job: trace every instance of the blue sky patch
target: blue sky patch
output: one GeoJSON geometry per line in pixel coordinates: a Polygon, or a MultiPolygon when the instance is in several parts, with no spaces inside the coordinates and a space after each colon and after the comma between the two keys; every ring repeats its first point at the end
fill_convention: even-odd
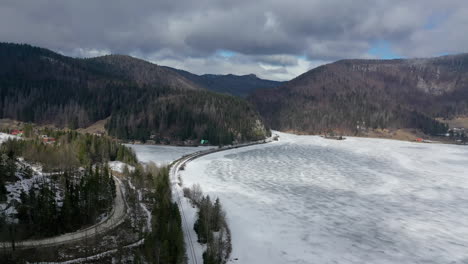
{"type": "Polygon", "coordinates": [[[390,42],[386,41],[378,41],[373,44],[371,49],[369,50],[369,54],[376,56],[380,59],[390,59],[403,58],[392,51],[390,42]]]}
{"type": "Polygon", "coordinates": [[[232,57],[236,55],[236,52],[230,51],[231,50],[227,50],[221,49],[223,50],[219,50],[215,53],[218,55],[222,57],[228,58],[232,57]]]}

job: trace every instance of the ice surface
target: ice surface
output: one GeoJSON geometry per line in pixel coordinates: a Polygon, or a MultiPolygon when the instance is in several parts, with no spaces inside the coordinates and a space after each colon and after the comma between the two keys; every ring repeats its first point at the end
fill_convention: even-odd
{"type": "Polygon", "coordinates": [[[214,147],[212,146],[186,147],[169,146],[157,145],[146,145],[130,144],[125,145],[131,147],[135,152],[139,161],[142,162],[149,162],[151,161],[155,163],[159,166],[167,165],[185,155],[200,151],[206,150],[214,147]]]}
{"type": "Polygon", "coordinates": [[[232,259],[239,258],[232,263],[462,263],[468,263],[468,146],[417,143],[379,139],[349,138],[343,141],[330,140],[313,136],[300,136],[278,133],[281,138],[279,142],[220,152],[191,161],[181,173],[185,187],[199,182],[204,192],[220,199],[226,210],[232,233],[233,245],[232,259]]]}

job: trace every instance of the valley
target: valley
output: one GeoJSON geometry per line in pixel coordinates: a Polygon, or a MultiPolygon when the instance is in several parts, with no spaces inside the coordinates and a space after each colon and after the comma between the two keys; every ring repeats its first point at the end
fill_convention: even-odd
{"type": "Polygon", "coordinates": [[[114,54],[88,58],[74,58],[46,49],[23,44],[0,43],[0,210],[0,261],[7,263],[38,262],[67,263],[134,263],[215,264],[238,263],[455,263],[466,261],[467,230],[461,220],[466,212],[468,160],[467,91],[468,65],[467,54],[420,59],[374,60],[342,60],[316,67],[289,81],[273,81],[260,78],[255,75],[199,74],[160,65],[131,56],[114,54]]]}
{"type": "Polygon", "coordinates": [[[386,1],[353,0],[165,1],[100,1],[0,0],[0,264],[419,264],[468,264],[468,33],[468,0],[410,0],[386,1]]]}

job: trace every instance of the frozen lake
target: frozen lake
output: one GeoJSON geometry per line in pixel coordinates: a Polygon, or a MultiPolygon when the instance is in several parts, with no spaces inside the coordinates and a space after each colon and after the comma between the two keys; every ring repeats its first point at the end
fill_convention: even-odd
{"type": "Polygon", "coordinates": [[[214,147],[212,146],[186,147],[182,147],[161,145],[151,145],[129,144],[125,144],[134,150],[140,162],[148,162],[152,161],[160,166],[167,165],[185,155],[200,151],[206,150],[214,147]]]}
{"type": "Polygon", "coordinates": [[[415,143],[380,139],[350,138],[343,141],[329,140],[313,136],[302,136],[280,133],[280,142],[226,151],[202,157],[189,163],[182,175],[184,185],[189,186],[199,182],[204,192],[219,198],[226,210],[232,232],[233,246],[232,258],[240,258],[235,263],[269,264],[302,263],[468,263],[468,147],[463,146],[415,143]]]}

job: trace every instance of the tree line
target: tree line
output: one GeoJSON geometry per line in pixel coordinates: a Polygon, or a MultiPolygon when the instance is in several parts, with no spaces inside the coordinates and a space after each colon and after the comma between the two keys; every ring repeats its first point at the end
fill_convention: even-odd
{"type": "Polygon", "coordinates": [[[226,214],[222,207],[222,206],[218,197],[213,203],[209,195],[204,196],[199,185],[194,185],[191,189],[187,188],[184,188],[184,196],[190,199],[193,205],[198,208],[197,219],[194,225],[194,229],[198,237],[198,242],[202,244],[206,244],[206,249],[203,254],[203,260],[204,264],[225,264],[229,258],[232,250],[230,229],[229,228],[226,219],[226,214]]]}
{"type": "Polygon", "coordinates": [[[17,157],[21,156],[26,160],[35,163],[40,163],[45,171],[62,171],[76,168],[80,166],[90,166],[97,163],[104,163],[117,160],[130,164],[137,164],[137,159],[135,153],[129,148],[107,137],[88,134],[82,134],[74,131],[50,130],[42,130],[38,134],[47,134],[47,136],[56,138],[56,142],[52,144],[44,144],[40,136],[35,136],[26,140],[8,139],[2,144],[0,148],[4,153],[11,153],[12,156],[17,157]]]}
{"type": "Polygon", "coordinates": [[[368,89],[361,87],[353,88],[337,80],[333,80],[332,83],[343,87],[343,92],[328,91],[328,87],[316,95],[310,91],[311,94],[298,94],[279,90],[277,95],[268,90],[251,98],[272,128],[281,130],[298,131],[312,133],[322,133],[335,132],[353,135],[360,132],[358,127],[368,129],[403,128],[417,128],[429,135],[436,135],[447,132],[448,127],[425,113],[399,103],[391,96],[382,92],[376,88],[368,89]]]}
{"type": "Polygon", "coordinates": [[[206,91],[167,91],[166,95],[162,97],[158,95],[133,102],[129,102],[127,108],[114,112],[106,127],[110,135],[120,138],[135,139],[144,141],[154,135],[157,142],[163,142],[167,140],[177,142],[188,140],[193,140],[198,143],[200,139],[207,139],[211,145],[230,144],[234,141],[240,141],[259,140],[265,138],[267,131],[260,121],[253,107],[242,99],[206,91]]]}
{"type": "Polygon", "coordinates": [[[15,179],[16,171],[17,170],[16,165],[16,161],[14,155],[14,154],[15,153],[2,151],[0,149],[0,202],[6,201],[7,197],[7,191],[5,186],[5,182],[10,179],[15,179]]]}
{"type": "MultiPolygon", "coordinates": [[[[167,83],[175,82],[172,78],[184,78],[175,72],[171,75],[158,81],[140,83],[138,78],[132,78],[132,74],[125,71],[136,59],[117,57],[109,63],[99,63],[99,60],[83,60],[66,57],[47,50],[29,46],[0,43],[0,117],[42,124],[54,124],[59,127],[75,128],[88,126],[97,121],[110,117],[107,129],[110,135],[123,139],[138,140],[148,140],[154,134],[157,140],[179,141],[207,139],[212,144],[230,144],[234,140],[258,140],[265,136],[266,130],[261,124],[259,115],[249,103],[242,99],[201,89],[187,89],[183,87],[169,87],[167,83]]],[[[150,70],[157,66],[144,62],[141,71],[150,70]]]]}
{"type": "Polygon", "coordinates": [[[353,135],[359,132],[358,125],[367,129],[385,129],[416,128],[427,134],[434,135],[446,132],[444,126],[434,118],[440,117],[450,119],[457,116],[462,116],[468,114],[468,90],[461,80],[466,80],[466,57],[460,64],[465,66],[458,69],[450,69],[449,63],[445,65],[428,61],[423,68],[416,67],[411,63],[407,63],[403,60],[397,61],[370,61],[350,60],[342,61],[318,67],[287,83],[282,87],[255,91],[249,99],[257,108],[269,126],[275,129],[287,131],[294,131],[312,133],[325,133],[331,131],[353,135]],[[454,83],[449,85],[446,81],[454,83]],[[425,82],[430,83],[427,87],[425,82]]]}
{"type": "Polygon", "coordinates": [[[184,238],[182,227],[182,222],[180,212],[177,203],[172,201],[171,185],[169,179],[169,170],[166,166],[155,171],[141,166],[137,166],[136,170],[131,174],[132,178],[143,181],[148,182],[154,191],[149,195],[153,205],[151,209],[152,219],[152,231],[144,235],[145,240],[144,244],[137,255],[138,259],[142,258],[147,262],[151,263],[170,264],[180,264],[186,262],[184,238]]]}
{"type": "MultiPolygon", "coordinates": [[[[27,238],[33,236],[39,237],[50,236],[76,230],[84,226],[92,224],[105,212],[111,209],[115,195],[115,186],[107,165],[108,161],[118,160],[130,164],[137,164],[136,154],[129,148],[109,138],[86,134],[82,134],[72,131],[43,130],[37,131],[39,135],[33,133],[34,129],[24,129],[30,137],[21,140],[15,139],[8,139],[0,145],[0,200],[5,202],[7,193],[5,182],[16,182],[20,179],[30,179],[34,176],[29,164],[41,164],[43,172],[50,171],[56,172],[46,177],[38,177],[39,181],[33,182],[28,191],[20,194],[19,204],[14,199],[8,206],[14,206],[17,211],[18,225],[1,224],[1,237],[27,238]],[[43,143],[40,135],[45,133],[57,139],[55,143],[49,144],[43,143]],[[20,162],[19,157],[23,157],[26,162],[20,162]],[[11,227],[15,230],[5,230],[11,227]]],[[[5,218],[0,216],[0,222],[5,222],[5,218]]]]}
{"type": "Polygon", "coordinates": [[[62,197],[57,197],[59,187],[54,183],[49,181],[37,182],[37,188],[31,188],[28,193],[22,191],[20,197],[20,203],[17,208],[19,222],[16,228],[19,233],[17,238],[25,239],[33,237],[47,237],[74,231],[78,229],[95,223],[103,213],[110,212],[116,193],[114,180],[107,166],[100,167],[96,166],[93,170],[92,166],[83,172],[75,171],[67,171],[57,176],[59,181],[64,185],[62,197]]]}

